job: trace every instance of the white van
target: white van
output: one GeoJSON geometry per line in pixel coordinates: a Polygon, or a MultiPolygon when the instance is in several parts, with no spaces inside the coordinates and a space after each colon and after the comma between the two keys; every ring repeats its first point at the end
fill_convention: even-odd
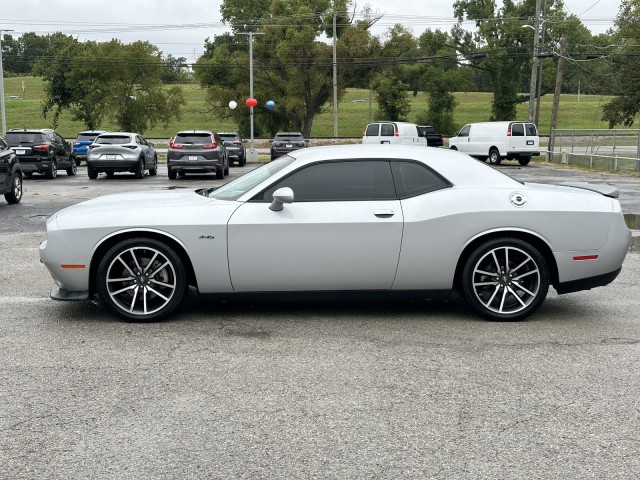
{"type": "Polygon", "coordinates": [[[363,133],[362,144],[414,144],[427,146],[427,141],[422,132],[415,123],[382,121],[368,124],[363,133]]]}
{"type": "Polygon", "coordinates": [[[503,121],[486,122],[467,124],[460,130],[456,136],[449,139],[449,148],[456,150],[485,161],[488,159],[491,164],[499,165],[503,159],[517,159],[520,165],[527,165],[530,161],[532,156],[539,156],[539,137],[535,124],[528,122],[503,121]]]}

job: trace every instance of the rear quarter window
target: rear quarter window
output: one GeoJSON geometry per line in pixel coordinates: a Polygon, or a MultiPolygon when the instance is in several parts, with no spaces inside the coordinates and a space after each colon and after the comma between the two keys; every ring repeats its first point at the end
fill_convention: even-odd
{"type": "Polygon", "coordinates": [[[390,162],[397,194],[400,199],[408,198],[446,188],[451,187],[451,183],[447,181],[439,175],[424,165],[415,162],[403,161],[390,162]]]}

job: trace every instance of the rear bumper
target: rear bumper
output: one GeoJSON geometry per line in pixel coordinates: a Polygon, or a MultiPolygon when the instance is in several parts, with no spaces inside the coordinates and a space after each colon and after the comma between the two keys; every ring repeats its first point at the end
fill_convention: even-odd
{"type": "Polygon", "coordinates": [[[47,171],[50,167],[51,161],[50,159],[41,159],[35,160],[33,159],[19,158],[21,168],[24,173],[43,172],[47,171]]]}
{"type": "Polygon", "coordinates": [[[93,160],[87,159],[87,166],[93,168],[102,172],[110,172],[133,171],[138,167],[139,160],[115,160],[111,161],[99,160],[93,160]]]}
{"type": "Polygon", "coordinates": [[[217,161],[205,162],[171,161],[167,161],[167,168],[172,171],[180,172],[208,173],[223,170],[223,166],[222,163],[216,160],[217,161]]]}
{"type": "Polygon", "coordinates": [[[558,294],[563,294],[586,290],[610,284],[620,273],[622,266],[615,271],[605,274],[583,279],[566,282],[555,285],[554,287],[558,294]]]}

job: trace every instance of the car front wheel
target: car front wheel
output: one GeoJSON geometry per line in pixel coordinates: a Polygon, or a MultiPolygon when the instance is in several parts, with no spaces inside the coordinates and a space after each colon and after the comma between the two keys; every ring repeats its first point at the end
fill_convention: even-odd
{"type": "Polygon", "coordinates": [[[550,283],[548,267],[542,254],[533,246],[519,239],[499,238],[484,243],[471,254],[465,264],[462,274],[462,294],[468,304],[478,313],[484,317],[492,320],[513,321],[524,319],[538,309],[546,297],[550,283]]]}
{"type": "Polygon", "coordinates": [[[498,150],[494,148],[493,148],[489,151],[489,155],[488,159],[490,164],[495,165],[499,165],[501,162],[501,158],[500,154],[498,150]]]}
{"type": "Polygon", "coordinates": [[[22,178],[20,174],[16,173],[13,178],[12,183],[12,188],[10,192],[5,194],[5,200],[10,204],[15,204],[19,203],[22,197],[22,178]]]}
{"type": "Polygon", "coordinates": [[[182,262],[176,253],[160,241],[147,238],[132,238],[119,243],[110,249],[102,259],[97,271],[96,282],[99,295],[111,310],[120,316],[130,321],[139,322],[155,321],[167,316],[175,310],[182,300],[186,291],[186,274],[182,262]]]}

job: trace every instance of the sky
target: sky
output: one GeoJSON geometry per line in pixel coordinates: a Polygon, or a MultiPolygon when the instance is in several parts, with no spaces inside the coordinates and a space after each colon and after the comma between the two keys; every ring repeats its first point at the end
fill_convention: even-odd
{"type": "MultiPolygon", "coordinates": [[[[58,31],[75,36],[81,41],[89,40],[102,41],[118,38],[125,44],[138,40],[147,40],[156,45],[165,54],[186,58],[188,63],[194,62],[203,51],[204,39],[227,32],[228,28],[221,23],[220,8],[221,0],[111,0],[107,3],[103,1],[71,0],[31,0],[9,1],[4,0],[0,9],[0,30],[14,30],[9,33],[14,37],[26,32],[35,32],[42,35],[58,31]]],[[[453,0],[357,0],[358,7],[368,4],[375,12],[384,15],[373,30],[374,34],[381,35],[390,27],[399,23],[410,28],[417,37],[428,28],[448,31],[454,22],[453,15],[453,0]]],[[[565,0],[566,10],[580,18],[582,22],[593,34],[602,33],[612,26],[620,6],[620,0],[565,0]]]]}

